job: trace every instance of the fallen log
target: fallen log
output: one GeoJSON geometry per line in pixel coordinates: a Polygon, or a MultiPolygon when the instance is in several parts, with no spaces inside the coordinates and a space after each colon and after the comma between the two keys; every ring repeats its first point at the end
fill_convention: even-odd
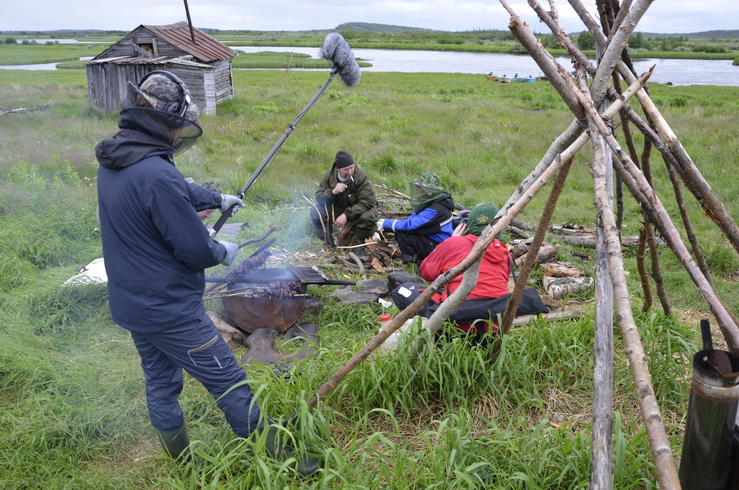
{"type": "Polygon", "coordinates": [[[532,321],[543,320],[547,322],[551,322],[569,319],[579,318],[579,317],[583,316],[583,311],[578,309],[573,310],[568,310],[555,312],[545,315],[523,315],[515,318],[512,323],[512,327],[516,327],[526,325],[532,321]]]}
{"type": "MultiPolygon", "coordinates": [[[[47,104],[39,105],[35,105],[31,108],[18,107],[18,108],[4,110],[0,109],[0,116],[11,114],[16,114],[29,112],[39,110],[44,110],[49,108],[53,106],[53,101],[49,101],[47,104]]],[[[8,104],[3,107],[11,105],[12,104],[8,104]]]]}
{"type": "Polygon", "coordinates": [[[540,265],[544,270],[546,276],[551,277],[581,277],[585,275],[585,271],[575,267],[571,264],[566,262],[550,262],[540,265]]]}

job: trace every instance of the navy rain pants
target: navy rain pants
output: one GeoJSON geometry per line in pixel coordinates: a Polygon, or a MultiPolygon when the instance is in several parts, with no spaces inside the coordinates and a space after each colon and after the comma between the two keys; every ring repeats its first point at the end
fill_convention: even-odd
{"type": "Polygon", "coordinates": [[[246,373],[230,350],[208,315],[204,315],[193,323],[154,333],[131,333],[135,345],[141,357],[141,364],[145,375],[147,404],[152,425],[161,432],[176,430],[184,424],[184,417],[178,399],[183,387],[183,369],[200,382],[213,396],[237,436],[247,438],[254,431],[262,428],[264,422],[260,420],[260,409],[246,381],[246,373]],[[238,383],[242,384],[221,396],[238,383]]]}

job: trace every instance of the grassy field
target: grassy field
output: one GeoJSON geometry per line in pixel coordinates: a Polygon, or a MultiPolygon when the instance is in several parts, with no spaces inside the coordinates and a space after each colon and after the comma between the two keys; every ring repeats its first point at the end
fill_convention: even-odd
{"type": "Polygon", "coordinates": [[[107,48],[110,44],[55,44],[47,45],[43,44],[27,45],[2,43],[0,46],[0,64],[7,65],[37,64],[77,60],[81,57],[95,56],[107,48]]]}
{"type": "MultiPolygon", "coordinates": [[[[178,467],[163,456],[147,416],[139,358],[127,332],[111,322],[104,286],[61,287],[77,268],[102,255],[95,217],[95,144],[116,131],[116,117],[89,106],[83,70],[33,71],[4,71],[0,81],[0,106],[53,103],[50,109],[0,116],[0,428],[0,487],[12,489],[266,488],[457,488],[562,489],[587,488],[590,468],[590,424],[592,397],[592,295],[573,297],[589,314],[577,321],[522,326],[507,337],[497,360],[457,335],[416,359],[373,356],[350,375],[318,409],[308,409],[303,402],[376,332],[382,307],[340,308],[327,297],[330,287],[312,287],[310,293],[322,298],[323,310],[301,318],[321,327],[318,354],[299,363],[289,378],[276,378],[268,367],[248,366],[251,383],[263,407],[276,418],[297,410],[302,422],[294,435],[326,455],[327,468],[314,478],[299,480],[289,467],[266,458],[262,444],[235,439],[211,397],[189,377],[181,399],[197,454],[193,463],[178,467]]],[[[269,170],[246,197],[247,208],[236,216],[252,225],[240,233],[239,240],[262,235],[269,225],[277,225],[275,256],[313,258],[322,245],[312,235],[306,201],[338,149],[350,151],[375,181],[406,192],[408,180],[427,170],[435,171],[458,203],[469,207],[485,199],[501,205],[539,160],[550,143],[573,119],[549,84],[498,84],[478,75],[366,73],[353,90],[334,82],[286,141],[269,170]]],[[[238,190],[328,76],[327,72],[234,71],[236,99],[219,105],[217,116],[200,118],[205,132],[195,147],[176,160],[181,172],[199,182],[216,178],[227,193],[238,190]]],[[[739,163],[739,87],[666,87],[654,84],[649,91],[732,216],[739,214],[739,184],[732,174],[739,163]]],[[[675,317],[666,318],[654,309],[637,317],[673,451],[678,458],[689,390],[689,359],[700,344],[695,326],[708,312],[697,291],[670,252],[663,249],[661,259],[675,317]]],[[[626,361],[618,339],[615,356],[614,488],[658,488],[626,361]]],[[[722,298],[734,312],[739,308],[736,254],[690,196],[687,204],[722,298]]],[[[593,226],[595,212],[587,150],[577,158],[552,222],[593,226]]],[[[673,218],[679,215],[661,158],[653,153],[654,184],[673,218]]],[[[633,200],[626,197],[624,236],[637,234],[642,216],[633,200]]],[[[626,260],[635,311],[642,305],[633,251],[627,249],[626,260]]],[[[546,196],[538,196],[518,218],[535,224],[546,196]]],[[[560,245],[560,256],[571,259],[569,246],[560,245]]],[[[210,301],[207,308],[221,312],[221,305],[210,301]]],[[[336,278],[362,278],[344,272],[336,278]]],[[[580,264],[592,275],[592,263],[580,264]]]]}

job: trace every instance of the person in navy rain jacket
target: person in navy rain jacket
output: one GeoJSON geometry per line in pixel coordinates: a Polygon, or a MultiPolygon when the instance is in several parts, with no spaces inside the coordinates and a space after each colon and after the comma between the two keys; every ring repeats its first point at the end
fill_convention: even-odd
{"type": "MultiPolygon", "coordinates": [[[[237,257],[238,245],[212,239],[196,212],[216,208],[223,213],[234,207],[232,213],[245,205],[238,197],[221,194],[187,182],[174,164],[173,157],[191,146],[203,131],[196,122],[199,112],[185,84],[170,72],[158,70],[148,73],[137,86],[129,82],[127,99],[123,101],[118,123],[120,131],[111,138],[100,141],[95,150],[100,165],[97,178],[101,236],[107,276],[110,309],[113,321],[129,331],[140,356],[145,377],[147,406],[151,421],[166,452],[174,458],[187,459],[189,442],[178,397],[183,388],[183,369],[199,381],[213,396],[236,435],[245,438],[265,428],[270,419],[261,412],[248,384],[246,374],[206,313],[203,305],[204,269],[219,264],[230,265],[237,257]]],[[[317,469],[318,461],[303,458],[297,471],[309,474],[317,469]]]]}

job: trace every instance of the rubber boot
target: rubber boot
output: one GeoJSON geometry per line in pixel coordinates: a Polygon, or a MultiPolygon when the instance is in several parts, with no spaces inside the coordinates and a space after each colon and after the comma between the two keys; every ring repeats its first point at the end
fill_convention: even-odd
{"type": "Polygon", "coordinates": [[[187,433],[185,424],[171,431],[158,431],[159,439],[166,453],[172,458],[178,461],[187,461],[190,459],[189,446],[190,442],[187,433]]]}
{"type": "MultiPolygon", "coordinates": [[[[280,429],[276,426],[271,425],[267,427],[266,442],[266,451],[271,457],[279,461],[284,461],[288,459],[292,456],[293,450],[289,445],[285,444],[280,434],[280,429]]],[[[319,457],[306,455],[298,461],[297,469],[297,473],[302,476],[309,476],[316,472],[322,465],[322,461],[319,457]]]]}

